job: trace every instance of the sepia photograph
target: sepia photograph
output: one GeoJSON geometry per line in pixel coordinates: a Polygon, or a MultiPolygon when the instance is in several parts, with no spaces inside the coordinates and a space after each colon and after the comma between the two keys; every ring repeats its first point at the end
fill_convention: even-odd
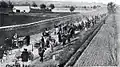
{"type": "Polygon", "coordinates": [[[0,0],[0,67],[120,67],[120,0],[0,0]]]}

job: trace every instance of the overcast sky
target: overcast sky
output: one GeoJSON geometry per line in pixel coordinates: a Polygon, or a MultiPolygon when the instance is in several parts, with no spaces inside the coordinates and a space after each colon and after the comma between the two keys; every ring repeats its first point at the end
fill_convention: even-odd
{"type": "MultiPolygon", "coordinates": [[[[106,3],[113,1],[111,2],[115,2],[115,3],[120,5],[120,0],[48,0],[51,1],[65,1],[78,2],[92,2],[103,3],[108,4],[106,3]]],[[[9,0],[12,1],[28,1],[26,0],[9,0]]],[[[48,1],[46,0],[38,0],[41,1],[48,1]]],[[[35,0],[33,1],[38,1],[36,0],[35,0]]],[[[1,1],[2,0],[0,0],[0,1],[1,1]]]]}
{"type": "Polygon", "coordinates": [[[120,0],[50,0],[53,1],[67,1],[78,2],[82,2],[80,1],[87,2],[101,2],[107,4],[107,3],[112,1],[113,2],[118,3],[116,4],[120,4],[120,0]]]}

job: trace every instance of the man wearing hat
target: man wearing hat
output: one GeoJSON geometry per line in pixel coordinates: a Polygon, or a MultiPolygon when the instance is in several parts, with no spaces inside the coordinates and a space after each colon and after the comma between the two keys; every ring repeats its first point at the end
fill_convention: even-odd
{"type": "Polygon", "coordinates": [[[29,53],[25,47],[24,50],[21,55],[22,63],[23,67],[28,65],[29,55],[29,53]]]}

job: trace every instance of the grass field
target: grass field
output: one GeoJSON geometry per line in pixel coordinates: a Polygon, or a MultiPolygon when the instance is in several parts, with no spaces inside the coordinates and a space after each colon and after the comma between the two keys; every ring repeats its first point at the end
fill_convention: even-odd
{"type": "Polygon", "coordinates": [[[34,22],[43,20],[52,18],[64,16],[74,14],[76,13],[64,12],[52,12],[54,13],[50,12],[52,13],[19,13],[8,15],[0,16],[0,19],[2,16],[3,20],[4,21],[0,21],[1,24],[2,22],[2,26],[16,25],[21,24],[25,24],[34,22]]]}

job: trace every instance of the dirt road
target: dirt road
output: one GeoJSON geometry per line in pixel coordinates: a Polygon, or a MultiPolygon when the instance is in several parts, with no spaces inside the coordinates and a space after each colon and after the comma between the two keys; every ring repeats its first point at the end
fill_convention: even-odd
{"type": "Polygon", "coordinates": [[[117,12],[116,14],[111,14],[106,21],[106,22],[102,27],[95,37],[93,39],[89,45],[83,53],[79,58],[75,64],[74,67],[89,66],[117,66],[118,64],[119,61],[120,63],[120,44],[119,46],[120,40],[120,22],[119,24],[120,18],[119,20],[120,16],[120,7],[119,9],[118,7],[117,12]],[[118,37],[117,35],[118,33],[118,37]],[[118,52],[117,50],[118,48],[118,52]]]}
{"type": "Polygon", "coordinates": [[[118,44],[117,49],[118,47],[117,51],[118,49],[117,53],[118,59],[117,57],[118,63],[118,67],[120,66],[120,6],[117,10],[117,14],[115,16],[115,20],[117,21],[115,21],[117,24],[117,33],[118,39],[117,40],[118,44]]]}

